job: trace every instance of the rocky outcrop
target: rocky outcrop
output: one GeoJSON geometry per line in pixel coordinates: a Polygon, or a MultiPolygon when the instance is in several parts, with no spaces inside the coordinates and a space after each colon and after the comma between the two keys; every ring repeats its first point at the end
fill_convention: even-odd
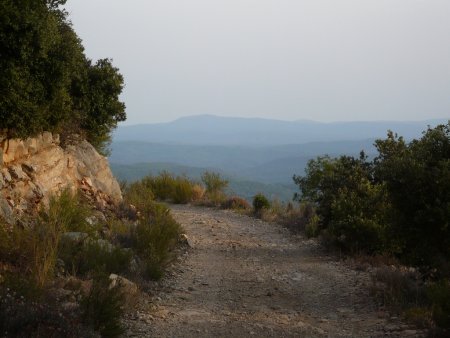
{"type": "Polygon", "coordinates": [[[18,139],[0,139],[0,217],[4,218],[7,222],[12,223],[24,214],[37,210],[43,204],[47,204],[50,196],[64,189],[68,188],[74,191],[80,190],[102,208],[112,207],[122,200],[120,188],[110,169],[107,159],[99,154],[87,141],[82,140],[72,145],[61,147],[59,137],[48,132],[44,132],[37,137],[24,140],[18,139]]]}

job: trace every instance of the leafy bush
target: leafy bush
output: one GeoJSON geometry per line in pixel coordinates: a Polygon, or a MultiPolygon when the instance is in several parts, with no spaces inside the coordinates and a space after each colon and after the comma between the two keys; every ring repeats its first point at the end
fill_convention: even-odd
{"type": "Polygon", "coordinates": [[[271,204],[270,204],[269,200],[262,194],[260,193],[256,195],[255,195],[253,199],[253,208],[256,214],[260,212],[264,209],[269,209],[271,204]]]}
{"type": "Polygon", "coordinates": [[[107,274],[97,274],[94,279],[92,287],[88,295],[83,298],[81,302],[82,317],[84,322],[100,333],[102,337],[117,337],[124,333],[124,329],[120,321],[123,311],[122,305],[124,302],[124,296],[121,292],[118,286],[114,287],[111,287],[111,282],[107,274]]]}
{"type": "Polygon", "coordinates": [[[123,87],[123,78],[107,58],[94,63],[86,57],[81,41],[74,31],[65,11],[58,8],[66,0],[45,1],[37,0],[21,1],[5,0],[0,2],[0,50],[5,51],[0,59],[0,91],[2,95],[0,99],[0,125],[8,130],[8,136],[25,138],[46,130],[56,132],[83,134],[98,150],[104,150],[109,140],[111,130],[116,127],[117,123],[126,119],[124,104],[118,100],[123,87]]]}
{"type": "Polygon", "coordinates": [[[386,284],[391,288],[385,293],[393,304],[403,304],[415,299],[415,303],[408,304],[409,315],[416,318],[423,314],[422,322],[426,322],[427,314],[432,313],[434,322],[444,330],[448,330],[449,302],[448,282],[434,284],[433,279],[449,280],[450,272],[450,207],[450,120],[448,124],[426,129],[421,138],[408,143],[402,138],[389,131],[386,140],[376,140],[375,145],[379,155],[369,162],[363,152],[359,159],[347,156],[342,156],[338,158],[320,157],[309,162],[304,177],[294,176],[294,180],[302,192],[295,197],[300,200],[314,204],[320,218],[319,231],[334,244],[338,244],[343,249],[351,253],[365,252],[371,254],[394,255],[404,263],[414,265],[431,276],[432,287],[428,290],[428,298],[424,296],[424,288],[419,288],[420,293],[418,302],[418,290],[409,288],[410,279],[385,273],[386,284]]]}
{"type": "Polygon", "coordinates": [[[402,259],[408,263],[423,266],[437,267],[442,272],[450,259],[450,210],[449,206],[450,194],[450,122],[446,125],[441,125],[424,132],[422,138],[408,143],[391,132],[386,140],[377,140],[376,144],[379,154],[375,160],[376,168],[375,172],[377,180],[385,183],[392,207],[392,222],[391,226],[392,234],[398,242],[402,259]]]}

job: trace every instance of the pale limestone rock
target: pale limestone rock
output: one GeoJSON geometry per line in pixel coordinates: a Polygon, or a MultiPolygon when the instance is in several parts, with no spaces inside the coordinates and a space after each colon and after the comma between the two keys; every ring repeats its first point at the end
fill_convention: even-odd
{"type": "Polygon", "coordinates": [[[36,138],[28,138],[24,143],[28,150],[28,153],[31,155],[36,154],[38,151],[38,142],[36,138]]]}
{"type": "Polygon", "coordinates": [[[45,148],[50,147],[53,143],[53,135],[49,132],[46,132],[42,133],[42,147],[45,148]]]}
{"type": "Polygon", "coordinates": [[[6,183],[10,183],[12,180],[12,178],[9,172],[8,168],[3,168],[2,171],[2,175],[4,179],[4,180],[6,183]]]}
{"type": "Polygon", "coordinates": [[[19,165],[14,165],[8,168],[12,178],[16,180],[23,180],[29,177],[27,177],[27,176],[19,165]]]}
{"type": "Polygon", "coordinates": [[[42,203],[46,206],[51,195],[56,194],[66,188],[76,191],[82,188],[92,201],[96,201],[100,207],[111,208],[122,200],[120,188],[110,169],[107,159],[96,152],[95,148],[85,141],[81,141],[64,149],[58,145],[60,136],[47,133],[23,141],[19,140],[5,140],[1,143],[4,163],[3,167],[0,172],[0,215],[10,221],[16,212],[11,210],[11,202],[15,208],[26,207],[35,210],[42,203]],[[11,197],[6,202],[6,196],[11,197]]]}
{"type": "Polygon", "coordinates": [[[110,284],[110,288],[114,288],[116,287],[121,291],[124,296],[125,300],[125,304],[128,306],[131,306],[137,302],[137,298],[139,294],[139,290],[136,284],[125,278],[121,276],[119,276],[115,274],[110,274],[109,278],[111,282],[110,284]]]}
{"type": "Polygon", "coordinates": [[[59,145],[60,143],[60,135],[58,134],[54,134],[53,136],[53,140],[54,144],[59,145]]]}

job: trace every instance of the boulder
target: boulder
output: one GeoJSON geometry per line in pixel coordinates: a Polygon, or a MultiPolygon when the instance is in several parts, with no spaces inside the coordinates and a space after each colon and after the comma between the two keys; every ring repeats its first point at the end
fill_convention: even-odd
{"type": "Polygon", "coordinates": [[[111,282],[110,284],[110,288],[115,288],[117,287],[120,292],[124,295],[125,303],[128,307],[134,305],[137,301],[139,293],[139,290],[136,284],[125,278],[121,276],[114,274],[110,274],[109,278],[111,282]]]}

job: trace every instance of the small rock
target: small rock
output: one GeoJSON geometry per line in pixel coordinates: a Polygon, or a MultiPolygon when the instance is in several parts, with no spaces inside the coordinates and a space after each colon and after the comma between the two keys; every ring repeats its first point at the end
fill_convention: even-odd
{"type": "Polygon", "coordinates": [[[73,242],[80,243],[84,242],[88,237],[89,236],[87,233],[77,232],[67,232],[62,235],[62,239],[64,240],[68,240],[73,242]]]}
{"type": "Polygon", "coordinates": [[[135,303],[137,299],[136,299],[139,292],[137,285],[129,280],[121,276],[114,274],[112,274],[108,277],[111,281],[110,288],[113,288],[118,287],[120,291],[124,294],[125,298],[125,303],[129,305],[130,305],[135,303]]]}

